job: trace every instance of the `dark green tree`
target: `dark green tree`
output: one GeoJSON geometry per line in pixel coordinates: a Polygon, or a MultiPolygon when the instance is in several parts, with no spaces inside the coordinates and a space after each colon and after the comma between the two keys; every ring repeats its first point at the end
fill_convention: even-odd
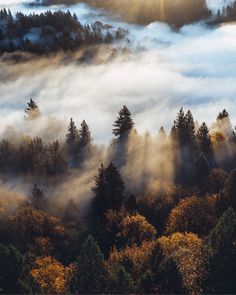
{"type": "Polygon", "coordinates": [[[236,294],[236,279],[235,281],[236,273],[236,216],[235,212],[232,208],[228,208],[223,215],[219,220],[217,224],[210,234],[207,245],[208,261],[208,265],[209,269],[208,274],[206,281],[206,292],[216,294],[236,294]]]}
{"type": "Polygon", "coordinates": [[[134,126],[134,124],[131,113],[128,108],[124,105],[122,109],[119,111],[118,116],[113,125],[113,133],[116,137],[121,138],[125,137],[129,134],[131,130],[134,126]]]}
{"type": "Polygon", "coordinates": [[[95,194],[95,196],[93,200],[93,204],[94,214],[103,217],[105,212],[109,209],[118,209],[122,205],[124,201],[124,197],[123,193],[124,189],[124,184],[120,174],[117,168],[111,163],[105,170],[102,164],[98,171],[98,175],[95,178],[95,185],[93,189],[92,189],[95,194]]]}
{"type": "Polygon", "coordinates": [[[205,122],[204,121],[198,130],[196,135],[199,152],[203,152],[210,161],[212,160],[213,152],[211,140],[208,127],[207,126],[205,122]]]}
{"type": "Polygon", "coordinates": [[[127,272],[123,266],[117,266],[111,273],[109,277],[109,287],[108,292],[114,294],[131,294],[133,291],[134,293],[134,282],[131,275],[127,272]]]}
{"type": "Polygon", "coordinates": [[[24,256],[21,255],[15,247],[11,246],[5,246],[0,243],[0,294],[33,294],[42,292],[39,287],[33,279],[27,266],[24,256]]]}
{"type": "Polygon", "coordinates": [[[231,206],[235,211],[236,209],[236,169],[233,169],[230,173],[229,177],[228,178],[225,182],[224,188],[222,193],[223,195],[223,199],[225,200],[226,204],[226,206],[231,206]]]}
{"type": "Polygon", "coordinates": [[[77,261],[77,267],[73,278],[71,284],[71,292],[75,293],[84,294],[98,294],[105,293],[106,289],[106,280],[107,276],[104,261],[103,256],[98,245],[91,235],[84,242],[81,249],[80,254],[77,261]]]}

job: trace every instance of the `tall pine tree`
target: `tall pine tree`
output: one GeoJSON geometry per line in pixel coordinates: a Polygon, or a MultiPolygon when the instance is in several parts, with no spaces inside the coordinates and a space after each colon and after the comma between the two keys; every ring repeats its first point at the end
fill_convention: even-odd
{"type": "Polygon", "coordinates": [[[125,137],[125,136],[129,135],[129,133],[134,126],[134,124],[131,113],[127,107],[125,104],[119,112],[118,116],[113,125],[113,133],[116,137],[121,138],[125,137]]]}

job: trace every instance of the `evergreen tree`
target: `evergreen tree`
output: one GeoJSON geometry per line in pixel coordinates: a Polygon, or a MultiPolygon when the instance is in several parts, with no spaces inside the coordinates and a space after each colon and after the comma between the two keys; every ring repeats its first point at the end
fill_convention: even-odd
{"type": "Polygon", "coordinates": [[[32,194],[30,198],[31,204],[35,209],[40,210],[44,210],[46,206],[46,198],[44,193],[43,190],[38,187],[36,183],[33,187],[32,192],[32,194]]]}
{"type": "Polygon", "coordinates": [[[81,148],[84,148],[90,146],[92,142],[91,133],[87,124],[84,119],[81,124],[81,128],[79,130],[79,143],[81,148]]]}
{"type": "Polygon", "coordinates": [[[65,172],[66,168],[66,163],[64,155],[64,152],[58,140],[57,140],[50,144],[49,143],[48,150],[48,154],[49,152],[48,158],[45,164],[46,166],[47,173],[53,175],[59,175],[65,172]]]}
{"type": "Polygon", "coordinates": [[[113,134],[120,139],[128,135],[129,135],[129,133],[134,126],[132,116],[128,108],[124,105],[122,109],[119,112],[118,117],[115,121],[113,125],[113,134]]]}
{"type": "Polygon", "coordinates": [[[27,103],[27,107],[25,108],[25,112],[27,116],[26,115],[26,119],[34,119],[38,118],[41,114],[37,105],[35,101],[31,98],[29,102],[27,103]]]}
{"type": "Polygon", "coordinates": [[[66,136],[66,141],[69,146],[75,145],[78,141],[79,136],[78,134],[78,130],[75,124],[75,123],[71,117],[70,122],[68,128],[68,132],[66,136]]]}
{"type": "Polygon", "coordinates": [[[188,186],[193,182],[191,178],[193,170],[194,160],[196,156],[196,145],[195,126],[193,118],[191,111],[184,112],[183,108],[181,108],[178,113],[172,129],[173,154],[174,158],[175,180],[176,183],[188,186]]]}
{"type": "Polygon", "coordinates": [[[196,138],[195,137],[195,126],[193,116],[190,110],[188,110],[185,116],[186,124],[186,140],[185,138],[186,143],[190,145],[194,145],[195,143],[196,138]]]}
{"type": "Polygon", "coordinates": [[[217,119],[218,121],[221,120],[228,118],[229,118],[229,114],[226,110],[225,108],[223,111],[218,114],[217,119]]]}
{"type": "Polygon", "coordinates": [[[42,292],[39,287],[34,281],[27,267],[27,264],[24,257],[20,254],[16,248],[12,246],[5,246],[0,243],[0,294],[33,294],[42,292]]]}
{"type": "Polygon", "coordinates": [[[124,190],[124,184],[120,174],[117,168],[111,163],[105,170],[102,164],[98,171],[98,175],[95,178],[95,186],[93,189],[95,196],[93,201],[93,205],[94,213],[99,216],[103,217],[105,212],[109,209],[117,209],[123,204],[124,200],[123,192],[124,190]]]}
{"type": "Polygon", "coordinates": [[[213,153],[212,148],[211,138],[210,137],[209,130],[205,122],[204,121],[197,132],[197,135],[196,135],[198,147],[200,152],[203,152],[210,161],[213,153]]]}
{"type": "Polygon", "coordinates": [[[231,206],[235,211],[236,209],[236,169],[233,169],[230,173],[230,175],[228,179],[226,180],[223,191],[223,196],[226,202],[226,206],[231,206]]]}
{"type": "Polygon", "coordinates": [[[68,132],[66,136],[67,150],[69,161],[71,167],[76,167],[78,163],[79,142],[79,133],[74,121],[73,120],[71,117],[70,122],[68,128],[68,132]]]}
{"type": "Polygon", "coordinates": [[[71,284],[71,292],[75,293],[84,294],[98,294],[105,293],[106,287],[106,273],[103,255],[101,252],[99,247],[93,238],[93,237],[89,236],[82,245],[81,251],[77,261],[77,267],[73,278],[71,284]]]}
{"type": "Polygon", "coordinates": [[[109,293],[116,294],[132,294],[133,291],[134,293],[134,283],[131,275],[127,272],[123,266],[117,266],[112,272],[109,278],[109,293]]]}
{"type": "Polygon", "coordinates": [[[228,208],[223,215],[219,220],[217,224],[210,234],[209,237],[207,246],[209,261],[208,260],[209,268],[208,276],[206,280],[206,292],[210,293],[221,294],[236,294],[236,279],[235,281],[236,273],[236,214],[232,208],[228,208]]]}

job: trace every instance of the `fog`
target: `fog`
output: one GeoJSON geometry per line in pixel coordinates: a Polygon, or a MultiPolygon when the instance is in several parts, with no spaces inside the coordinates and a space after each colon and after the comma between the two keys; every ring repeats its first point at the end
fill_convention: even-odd
{"type": "MultiPolygon", "coordinates": [[[[236,57],[235,53],[236,45],[236,32],[234,24],[222,26],[210,30],[203,24],[195,24],[184,27],[178,32],[173,32],[167,24],[153,23],[146,27],[135,27],[129,36],[131,52],[126,54],[118,53],[114,59],[99,63],[82,65],[73,60],[66,64],[52,58],[49,63],[44,60],[31,61],[29,65],[25,64],[11,64],[2,61],[1,68],[1,76],[5,78],[0,83],[1,94],[0,105],[0,125],[2,131],[7,123],[18,129],[23,129],[23,111],[27,100],[31,97],[35,99],[44,115],[55,117],[67,124],[71,116],[79,122],[85,119],[91,128],[94,139],[98,143],[108,143],[112,136],[111,134],[112,124],[121,105],[127,104],[133,114],[137,129],[141,132],[149,130],[155,134],[162,124],[168,131],[180,106],[192,109],[196,119],[200,122],[206,120],[208,124],[213,121],[219,111],[223,108],[228,108],[234,124],[236,113],[233,107],[236,87],[236,57]]],[[[105,55],[105,48],[101,53],[105,55]]]]}
{"type": "MultiPolygon", "coordinates": [[[[130,157],[130,165],[122,168],[122,172],[127,178],[131,188],[137,187],[140,180],[145,174],[153,176],[146,185],[148,188],[159,186],[160,172],[155,169],[160,163],[160,156],[156,159],[153,152],[159,148],[156,138],[159,128],[163,125],[168,133],[178,110],[182,107],[193,110],[194,119],[200,123],[204,121],[211,126],[220,110],[225,108],[229,111],[233,126],[236,121],[236,111],[234,107],[236,88],[236,24],[223,25],[216,27],[209,27],[202,22],[184,26],[179,30],[174,30],[166,23],[154,22],[147,26],[129,24],[110,17],[102,10],[93,9],[84,4],[79,4],[68,7],[71,11],[76,13],[83,24],[99,20],[128,30],[128,40],[110,46],[101,46],[97,48],[95,58],[86,63],[78,63],[79,52],[68,58],[61,54],[48,58],[43,57],[20,63],[16,63],[9,60],[5,56],[0,59],[0,133],[2,138],[25,134],[40,136],[45,140],[64,139],[68,124],[71,117],[76,121],[77,127],[84,118],[90,127],[95,144],[108,145],[112,138],[112,125],[119,109],[126,104],[133,115],[136,128],[141,135],[150,130],[154,140],[152,145],[149,141],[150,150],[146,165],[140,169],[140,175],[131,175],[130,170],[134,171],[137,164],[142,165],[145,159],[137,157],[139,161],[130,157]],[[27,102],[31,97],[36,101],[43,115],[40,123],[31,125],[24,120],[24,109],[27,102]]],[[[58,190],[53,193],[59,198],[80,196],[83,200],[91,196],[91,188],[99,163],[105,159],[102,148],[96,155],[96,160],[89,163],[83,176],[79,171],[72,172],[58,190]]],[[[30,7],[20,1],[13,0],[8,2],[0,1],[0,7],[12,8],[13,14],[20,10],[26,13],[49,10],[68,9],[64,6],[42,7],[30,7]]],[[[222,1],[215,2],[208,0],[208,6],[216,12],[218,8],[222,10],[222,1]]],[[[139,139],[139,151],[144,152],[147,138],[143,134],[143,139],[139,139]]],[[[173,172],[170,166],[165,173],[165,178],[169,181],[173,172]]],[[[131,157],[133,153],[133,139],[127,147],[131,157]]],[[[15,187],[12,182],[7,184],[14,191],[18,191],[18,183],[15,187]]],[[[26,185],[23,192],[28,193],[30,185],[26,185]]],[[[169,158],[169,153],[158,154],[169,158]]]]}

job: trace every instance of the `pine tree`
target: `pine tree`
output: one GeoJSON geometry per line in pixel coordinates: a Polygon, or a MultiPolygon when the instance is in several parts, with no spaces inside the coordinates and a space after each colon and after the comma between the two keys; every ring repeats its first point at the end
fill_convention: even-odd
{"type": "Polygon", "coordinates": [[[208,276],[206,280],[206,292],[210,293],[221,294],[235,294],[236,292],[236,247],[235,248],[236,240],[236,214],[232,208],[228,208],[220,219],[215,227],[212,231],[209,236],[207,247],[209,260],[208,262],[209,268],[208,276]]]}
{"type": "Polygon", "coordinates": [[[29,120],[35,119],[39,117],[40,117],[41,114],[37,105],[35,101],[31,98],[29,102],[26,104],[29,105],[25,108],[25,112],[27,116],[26,115],[26,119],[31,119],[29,120]]]}
{"type": "Polygon", "coordinates": [[[134,293],[134,282],[131,275],[127,272],[123,266],[118,266],[113,269],[109,279],[109,293],[116,294],[132,294],[133,291],[134,293]]]}
{"type": "Polygon", "coordinates": [[[225,110],[227,109],[223,109],[223,111],[218,114],[217,119],[218,120],[222,120],[228,118],[229,118],[229,113],[225,110]]]}
{"type": "Polygon", "coordinates": [[[42,291],[33,279],[27,267],[27,264],[24,257],[20,254],[16,248],[12,246],[5,246],[0,243],[0,294],[30,294],[41,293],[42,291]]]}
{"type": "Polygon", "coordinates": [[[71,117],[70,122],[68,128],[68,132],[66,136],[66,141],[69,146],[75,145],[78,141],[79,136],[77,127],[76,127],[75,123],[71,117]]]}
{"type": "Polygon", "coordinates": [[[134,126],[132,116],[128,108],[124,105],[122,109],[119,112],[118,117],[115,121],[113,125],[113,133],[116,137],[121,138],[122,138],[128,135],[131,130],[134,126]]]}
{"type": "Polygon", "coordinates": [[[226,205],[231,206],[235,211],[236,209],[236,169],[233,169],[230,173],[230,175],[228,179],[226,180],[225,185],[223,191],[223,196],[226,202],[226,205]]]}
{"type": "Polygon", "coordinates": [[[81,251],[77,261],[77,267],[73,278],[71,284],[71,293],[88,294],[96,294],[105,293],[106,287],[106,273],[103,255],[101,252],[99,247],[93,238],[93,237],[89,236],[82,245],[81,251]]]}
{"type": "Polygon", "coordinates": [[[195,126],[193,116],[190,110],[188,110],[185,116],[186,122],[186,139],[185,139],[187,144],[192,145],[196,144],[195,143],[195,126]]]}
{"type": "Polygon", "coordinates": [[[44,193],[43,190],[38,187],[36,183],[33,187],[32,192],[32,194],[30,198],[31,204],[35,209],[40,210],[44,210],[46,206],[46,198],[44,193]]]}
{"type": "Polygon", "coordinates": [[[213,151],[212,150],[212,145],[210,136],[208,127],[207,126],[205,122],[204,121],[197,132],[197,135],[196,135],[198,147],[200,152],[202,152],[210,159],[212,156],[213,151]]]}
{"type": "Polygon", "coordinates": [[[91,133],[89,129],[89,127],[85,121],[84,119],[81,124],[81,128],[79,130],[79,141],[80,147],[85,148],[83,147],[88,147],[92,142],[91,133]]]}
{"type": "Polygon", "coordinates": [[[102,217],[108,209],[117,209],[123,204],[124,200],[123,192],[124,190],[124,184],[120,174],[117,168],[111,163],[105,170],[102,164],[98,171],[98,175],[95,178],[95,186],[93,189],[95,196],[93,200],[93,204],[94,214],[102,217]]]}

